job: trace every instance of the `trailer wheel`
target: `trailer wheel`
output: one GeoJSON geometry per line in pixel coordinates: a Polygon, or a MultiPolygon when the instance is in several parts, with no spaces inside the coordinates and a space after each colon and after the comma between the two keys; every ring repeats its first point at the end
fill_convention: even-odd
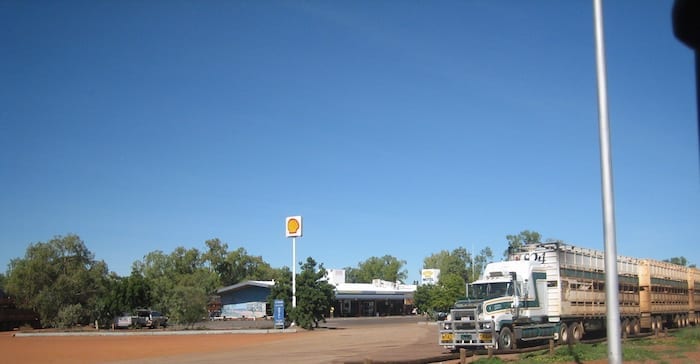
{"type": "Polygon", "coordinates": [[[515,338],[512,332],[509,327],[503,327],[500,332],[498,341],[499,349],[504,350],[511,350],[516,348],[515,342],[515,338]]]}
{"type": "Polygon", "coordinates": [[[640,334],[641,330],[641,327],[639,319],[635,318],[634,318],[631,323],[631,331],[632,335],[636,336],[640,334]]]}
{"type": "Polygon", "coordinates": [[[560,325],[559,336],[559,340],[560,344],[568,344],[569,340],[569,330],[567,324],[561,321],[560,325]]]}
{"type": "Polygon", "coordinates": [[[653,331],[656,336],[662,328],[662,325],[661,320],[659,316],[656,316],[652,317],[652,331],[653,331]]]}
{"type": "Polygon", "coordinates": [[[569,338],[570,336],[570,343],[574,344],[580,342],[580,341],[583,336],[583,328],[581,324],[577,322],[574,323],[573,322],[569,328],[570,332],[569,338]]]}
{"type": "Polygon", "coordinates": [[[621,337],[628,337],[630,333],[630,323],[628,319],[624,319],[621,324],[621,337]]]}

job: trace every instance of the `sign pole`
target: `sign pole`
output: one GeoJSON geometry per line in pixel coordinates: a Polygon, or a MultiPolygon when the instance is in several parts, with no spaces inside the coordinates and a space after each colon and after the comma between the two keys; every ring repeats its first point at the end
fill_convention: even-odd
{"type": "Polygon", "coordinates": [[[292,253],[293,257],[292,272],[292,307],[296,309],[296,239],[294,236],[292,239],[292,253]]]}
{"type": "Polygon", "coordinates": [[[285,227],[286,231],[285,233],[287,238],[292,238],[292,296],[292,308],[296,308],[296,238],[302,236],[302,216],[291,216],[286,218],[285,227]]]}

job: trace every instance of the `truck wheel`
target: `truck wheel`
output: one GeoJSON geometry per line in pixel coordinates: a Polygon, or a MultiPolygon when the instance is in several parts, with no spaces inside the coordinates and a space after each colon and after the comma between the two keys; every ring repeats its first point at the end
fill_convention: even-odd
{"type": "Polygon", "coordinates": [[[621,324],[621,337],[628,337],[630,333],[630,323],[628,319],[624,319],[621,324]]]}
{"type": "Polygon", "coordinates": [[[659,316],[656,316],[652,317],[652,330],[655,335],[657,335],[662,328],[661,318],[659,316]]]}
{"type": "Polygon", "coordinates": [[[515,338],[511,330],[507,327],[503,327],[500,332],[498,341],[499,349],[504,350],[510,350],[515,349],[516,345],[515,344],[515,338]]]}
{"type": "Polygon", "coordinates": [[[559,343],[562,344],[568,344],[569,340],[569,332],[567,324],[563,322],[560,323],[559,336],[559,343]]]}
{"type": "Polygon", "coordinates": [[[580,342],[581,339],[583,335],[583,328],[580,323],[576,322],[571,324],[569,328],[570,332],[569,336],[570,340],[570,343],[574,344],[580,342]]]}
{"type": "Polygon", "coordinates": [[[641,327],[639,319],[635,318],[634,318],[631,323],[631,333],[634,337],[635,336],[639,335],[641,331],[641,327]]]}

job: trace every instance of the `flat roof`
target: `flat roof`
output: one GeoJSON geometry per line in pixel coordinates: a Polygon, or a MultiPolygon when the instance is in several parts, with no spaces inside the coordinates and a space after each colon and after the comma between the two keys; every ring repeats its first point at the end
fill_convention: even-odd
{"type": "Polygon", "coordinates": [[[270,288],[274,286],[275,282],[274,280],[272,281],[246,281],[242,282],[229,286],[218,289],[215,293],[224,293],[238,290],[242,289],[246,287],[253,287],[270,288]]]}

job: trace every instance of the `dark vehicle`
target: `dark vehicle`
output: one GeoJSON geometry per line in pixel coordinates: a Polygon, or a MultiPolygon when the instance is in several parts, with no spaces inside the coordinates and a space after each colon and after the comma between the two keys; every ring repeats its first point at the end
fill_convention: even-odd
{"type": "Polygon", "coordinates": [[[160,313],[161,312],[144,309],[136,310],[136,315],[137,319],[136,326],[141,327],[155,328],[167,326],[168,317],[165,316],[160,313]]]}
{"type": "Polygon", "coordinates": [[[13,299],[7,296],[4,291],[0,290],[0,331],[8,331],[23,326],[28,325],[36,329],[41,327],[40,319],[38,314],[32,310],[17,308],[13,299]]]}
{"type": "Polygon", "coordinates": [[[146,309],[137,309],[134,315],[125,314],[119,317],[115,318],[115,328],[127,328],[131,327],[144,328],[142,327],[152,328],[167,327],[168,317],[163,315],[159,312],[146,309]]]}

